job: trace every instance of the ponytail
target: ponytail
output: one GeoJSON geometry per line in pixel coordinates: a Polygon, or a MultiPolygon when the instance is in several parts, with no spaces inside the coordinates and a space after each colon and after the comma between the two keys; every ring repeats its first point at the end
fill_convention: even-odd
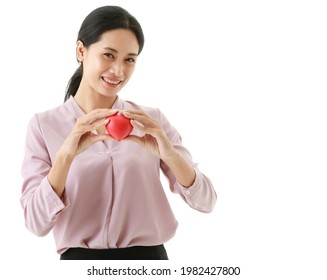
{"type": "Polygon", "coordinates": [[[83,67],[82,62],[69,81],[66,89],[66,93],[64,101],[65,103],[70,97],[71,96],[75,96],[76,93],[78,89],[82,78],[83,72],[83,67]]]}

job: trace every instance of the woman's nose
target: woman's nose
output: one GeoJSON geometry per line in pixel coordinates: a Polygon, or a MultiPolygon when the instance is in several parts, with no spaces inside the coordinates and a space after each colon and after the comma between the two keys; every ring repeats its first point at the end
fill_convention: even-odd
{"type": "Polygon", "coordinates": [[[116,76],[118,77],[123,75],[123,66],[120,62],[116,61],[117,62],[112,63],[110,68],[110,72],[116,76]]]}

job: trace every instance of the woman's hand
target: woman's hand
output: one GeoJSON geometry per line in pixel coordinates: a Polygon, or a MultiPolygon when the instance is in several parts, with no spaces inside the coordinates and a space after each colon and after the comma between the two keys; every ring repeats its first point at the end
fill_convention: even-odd
{"type": "Polygon", "coordinates": [[[157,156],[166,163],[173,173],[180,184],[187,188],[191,186],[194,182],[196,176],[194,168],[189,164],[179,152],[177,152],[166,135],[162,128],[160,123],[152,118],[142,111],[133,110],[126,112],[122,112],[125,116],[132,119],[131,124],[136,128],[143,132],[145,135],[141,137],[135,135],[131,135],[124,139],[132,140],[138,143],[143,147],[157,156]]]}
{"type": "Polygon", "coordinates": [[[95,134],[91,131],[97,130],[108,123],[108,119],[106,117],[116,113],[118,110],[100,109],[96,109],[78,119],[73,129],[66,139],[57,153],[55,159],[47,177],[50,184],[58,196],[62,198],[65,188],[65,186],[70,167],[76,155],[81,153],[90,147],[90,146],[98,141],[101,141],[112,138],[107,134],[95,134]]]}
{"type": "Polygon", "coordinates": [[[140,137],[135,135],[131,135],[126,138],[127,140],[131,140],[136,142],[149,151],[163,160],[167,159],[173,155],[175,151],[168,138],[162,128],[159,122],[153,119],[148,115],[144,112],[139,110],[131,110],[123,112],[125,116],[131,119],[131,124],[145,134],[143,137],[140,137]]]}
{"type": "Polygon", "coordinates": [[[82,117],[78,119],[73,129],[62,145],[60,151],[64,155],[73,159],[77,155],[88,149],[91,145],[99,141],[103,141],[112,138],[107,134],[95,134],[91,132],[99,129],[107,124],[109,120],[105,118],[118,112],[118,110],[102,109],[96,109],[82,117]]]}

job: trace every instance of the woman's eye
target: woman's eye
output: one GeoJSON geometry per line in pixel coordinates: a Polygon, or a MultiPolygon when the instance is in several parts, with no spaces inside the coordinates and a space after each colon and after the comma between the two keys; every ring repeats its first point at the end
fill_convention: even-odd
{"type": "Polygon", "coordinates": [[[134,63],[135,61],[136,60],[132,58],[128,58],[127,61],[131,63],[134,63]]]}
{"type": "Polygon", "coordinates": [[[110,53],[105,53],[104,55],[109,58],[113,58],[113,55],[110,53]]]}

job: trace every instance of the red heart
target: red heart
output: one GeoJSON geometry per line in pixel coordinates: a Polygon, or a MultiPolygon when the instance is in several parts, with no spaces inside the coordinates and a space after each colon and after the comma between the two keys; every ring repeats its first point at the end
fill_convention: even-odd
{"type": "Polygon", "coordinates": [[[126,117],[122,114],[116,114],[108,117],[109,121],[110,122],[106,125],[106,129],[108,133],[108,134],[118,141],[120,141],[127,137],[132,132],[133,128],[133,127],[130,122],[130,119],[126,117]]]}

